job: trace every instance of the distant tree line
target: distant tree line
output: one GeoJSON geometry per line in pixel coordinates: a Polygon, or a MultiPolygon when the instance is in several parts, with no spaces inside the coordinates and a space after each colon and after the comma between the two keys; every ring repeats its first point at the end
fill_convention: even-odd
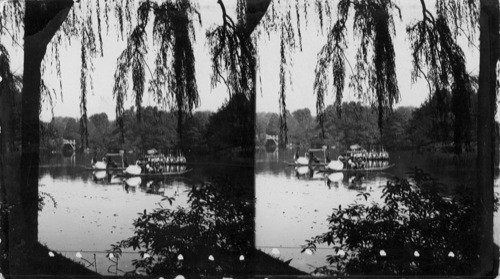
{"type": "MultiPolygon", "coordinates": [[[[155,107],[144,107],[141,121],[137,122],[136,113],[133,107],[124,111],[124,145],[120,140],[120,131],[115,120],[111,121],[105,113],[95,114],[89,117],[88,129],[89,148],[97,150],[103,150],[120,148],[142,152],[153,147],[162,150],[180,149],[201,154],[217,153],[223,157],[231,156],[235,154],[251,156],[255,139],[258,146],[265,145],[265,135],[280,135],[279,113],[257,113],[255,120],[250,106],[246,105],[247,99],[236,95],[216,112],[198,111],[183,119],[182,143],[180,144],[177,129],[177,113],[159,110],[155,107]],[[252,128],[255,124],[255,134],[252,128]]],[[[308,108],[287,112],[288,142],[294,147],[306,147],[328,145],[343,149],[353,144],[359,144],[367,148],[383,145],[386,149],[408,149],[412,148],[435,149],[457,153],[474,150],[477,111],[473,108],[471,116],[473,120],[470,128],[461,132],[466,141],[458,149],[454,142],[454,116],[451,110],[451,99],[449,95],[436,93],[419,107],[400,107],[395,109],[386,116],[381,130],[378,128],[377,109],[358,102],[342,103],[342,116],[337,114],[337,108],[332,105],[325,108],[324,121],[324,139],[321,135],[321,129],[316,119],[308,108]]],[[[41,151],[58,150],[62,144],[62,139],[73,139],[79,141],[81,137],[79,119],[68,117],[54,117],[51,122],[43,122],[41,126],[41,151]]],[[[475,109],[476,99],[473,95],[472,102],[475,109]]]]}
{"type": "MultiPolygon", "coordinates": [[[[311,147],[325,145],[333,146],[343,149],[353,144],[360,144],[366,148],[383,145],[386,149],[413,149],[436,150],[459,153],[473,151],[476,144],[476,119],[477,111],[476,107],[477,99],[476,95],[472,95],[471,127],[461,129],[460,141],[455,144],[455,116],[452,112],[452,105],[451,96],[445,92],[438,92],[419,107],[400,107],[393,110],[384,118],[382,129],[379,131],[377,109],[358,102],[342,103],[342,116],[337,113],[337,108],[332,105],[327,107],[324,114],[324,138],[321,137],[321,129],[316,118],[311,115],[311,111],[306,108],[287,113],[288,135],[288,142],[294,147],[311,147]]],[[[279,115],[275,113],[258,113],[256,121],[257,145],[265,145],[265,135],[279,135],[279,115]]]]}
{"type": "MultiPolygon", "coordinates": [[[[97,151],[106,151],[109,149],[121,149],[139,151],[143,151],[152,148],[161,149],[174,148],[178,148],[178,137],[176,129],[177,119],[174,113],[162,111],[155,107],[148,107],[143,109],[141,121],[137,121],[135,114],[135,107],[124,111],[124,136],[125,142],[121,144],[121,136],[119,128],[115,120],[110,120],[105,112],[89,116],[88,129],[88,133],[89,149],[97,151]]],[[[70,117],[55,117],[49,122],[42,122],[41,129],[41,151],[48,151],[58,150],[61,148],[63,139],[76,140],[78,149],[82,147],[81,140],[79,119],[70,117]]],[[[196,112],[186,121],[193,125],[194,131],[199,127],[194,127],[199,121],[208,121],[209,112],[196,112]]]]}
{"type": "MultiPolygon", "coordinates": [[[[182,150],[187,153],[191,153],[201,155],[214,154],[220,157],[240,157],[253,156],[254,140],[253,129],[249,129],[254,121],[253,110],[244,102],[250,102],[245,98],[232,98],[216,112],[198,111],[189,116],[183,118],[182,142],[180,143],[177,128],[177,112],[162,111],[156,107],[147,107],[142,109],[140,122],[137,119],[134,107],[124,111],[123,115],[124,127],[124,143],[121,143],[121,132],[115,120],[109,120],[107,113],[102,113],[91,115],[88,122],[88,145],[91,151],[105,152],[111,149],[117,149],[132,150],[140,153],[152,148],[166,152],[170,150],[182,150]]],[[[55,117],[49,122],[42,122],[40,127],[41,133],[41,142],[40,149],[42,153],[61,150],[63,139],[76,140],[80,151],[82,146],[79,119],[68,117],[55,117]]]]}

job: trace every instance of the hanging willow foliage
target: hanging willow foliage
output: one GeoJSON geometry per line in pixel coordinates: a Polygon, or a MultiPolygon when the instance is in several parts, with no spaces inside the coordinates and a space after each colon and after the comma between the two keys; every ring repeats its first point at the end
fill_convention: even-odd
{"type": "Polygon", "coordinates": [[[463,5],[458,2],[441,0],[436,3],[437,17],[433,16],[425,5],[425,1],[421,1],[422,9],[422,19],[409,26],[407,30],[411,42],[413,62],[412,79],[415,80],[421,76],[425,76],[434,92],[451,92],[451,109],[454,116],[454,138],[455,152],[460,154],[463,144],[469,145],[471,135],[471,94],[473,90],[470,77],[466,70],[464,53],[457,42],[457,36],[460,30],[465,30],[461,26],[465,24],[468,36],[474,36],[477,25],[477,5],[472,0],[463,5]],[[428,69],[425,75],[424,69],[428,69]]]}
{"type": "Polygon", "coordinates": [[[4,151],[12,151],[16,149],[16,145],[15,141],[19,139],[18,135],[21,128],[21,110],[15,107],[20,104],[18,100],[16,103],[17,95],[20,94],[22,87],[22,78],[13,74],[10,67],[10,56],[5,46],[0,42],[0,108],[1,135],[3,145],[7,150],[4,151]]]}
{"type": "Polygon", "coordinates": [[[347,47],[346,36],[347,28],[346,23],[351,12],[353,15],[353,25],[354,35],[360,39],[360,45],[356,54],[356,61],[349,85],[358,97],[370,99],[374,98],[378,109],[378,124],[381,131],[385,111],[392,109],[393,104],[398,101],[400,96],[395,69],[395,54],[392,37],[395,36],[393,12],[397,11],[400,19],[401,15],[398,6],[389,0],[380,0],[374,1],[362,0],[358,1],[342,0],[337,5],[338,19],[333,25],[328,34],[326,43],[318,54],[318,61],[315,71],[314,91],[317,97],[316,109],[320,126],[323,127],[325,105],[324,101],[329,89],[329,73],[333,74],[332,82],[335,96],[335,103],[339,116],[341,112],[341,104],[345,81],[345,68],[346,60],[345,51],[347,47]]]}
{"type": "Polygon", "coordinates": [[[115,72],[115,83],[113,89],[113,97],[116,98],[116,113],[119,127],[122,132],[122,140],[124,139],[123,130],[123,121],[124,103],[129,86],[128,85],[129,73],[132,69],[133,88],[135,95],[137,110],[137,117],[139,121],[141,118],[141,108],[144,78],[143,57],[145,50],[144,37],[144,26],[138,25],[130,36],[126,48],[117,59],[117,68],[115,72]]]}
{"type": "MultiPolygon", "coordinates": [[[[11,41],[12,47],[22,47],[22,36],[23,32],[20,31],[24,29],[24,20],[23,22],[24,14],[24,7],[22,1],[7,1],[3,3],[1,12],[0,25],[0,35],[10,37],[11,41]]],[[[5,48],[3,49],[6,51],[8,50],[5,48]]]]}
{"type": "MultiPolygon", "coordinates": [[[[103,29],[108,35],[110,22],[119,22],[121,34],[117,34],[117,39],[125,33],[129,33],[132,25],[131,12],[136,1],[130,0],[117,1],[103,0],[96,1],[78,1],[72,7],[59,32],[55,35],[47,47],[47,52],[41,68],[42,76],[49,70],[55,73],[59,79],[59,90],[62,96],[61,68],[59,50],[75,42],[80,44],[81,67],[80,72],[80,108],[81,116],[80,123],[82,139],[82,143],[85,147],[87,141],[87,117],[86,100],[89,93],[93,91],[92,84],[93,62],[97,54],[103,55],[103,29]],[[123,20],[112,16],[122,17],[123,20]],[[101,27],[105,24],[106,28],[101,27]]],[[[23,49],[22,31],[24,26],[25,1],[4,1],[1,6],[0,17],[0,36],[10,36],[13,48],[23,49]]],[[[52,109],[52,102],[56,95],[56,91],[51,84],[41,80],[40,86],[41,98],[40,102],[48,101],[52,109]]]]}
{"type": "Polygon", "coordinates": [[[191,41],[195,39],[193,22],[194,15],[198,15],[198,20],[201,25],[201,18],[194,5],[187,0],[179,1],[166,1],[160,4],[153,1],[146,1],[141,3],[137,11],[137,24],[128,39],[127,46],[118,59],[115,74],[115,84],[113,90],[113,95],[116,99],[116,112],[119,126],[123,132],[123,122],[124,102],[128,90],[129,74],[131,73],[138,119],[140,120],[142,99],[145,90],[146,72],[145,66],[150,71],[151,77],[149,84],[148,92],[152,93],[157,102],[166,104],[177,111],[178,121],[178,134],[182,135],[182,121],[184,113],[190,113],[199,103],[199,98],[196,81],[195,60],[191,41]],[[156,53],[154,73],[150,70],[145,58],[147,52],[146,39],[146,29],[151,15],[153,15],[153,43],[156,53]]]}
{"type": "Polygon", "coordinates": [[[287,32],[285,30],[285,26],[283,23],[282,27],[280,47],[280,77],[279,75],[280,81],[279,101],[280,115],[279,119],[280,125],[280,131],[279,142],[281,147],[285,147],[287,143],[287,134],[288,130],[286,118],[286,67],[285,69],[286,64],[285,41],[284,37],[287,32]]]}
{"type": "MultiPolygon", "coordinates": [[[[308,25],[308,11],[309,5],[308,1],[295,0],[296,2],[275,0],[271,2],[268,11],[265,15],[260,28],[256,33],[256,37],[260,37],[263,31],[270,37],[272,32],[279,34],[280,44],[280,50],[279,93],[278,91],[280,112],[279,114],[280,126],[280,132],[279,141],[281,146],[287,145],[288,140],[287,133],[288,129],[287,124],[286,95],[292,87],[291,69],[293,62],[291,54],[298,49],[302,52],[302,26],[308,25]]],[[[319,16],[322,26],[323,22],[323,17],[330,19],[330,9],[324,7],[329,6],[329,1],[321,0],[316,0],[314,6],[316,12],[322,14],[319,16]]]]}
{"type": "MultiPolygon", "coordinates": [[[[80,121],[80,129],[82,137],[82,145],[85,149],[88,145],[88,136],[87,113],[87,97],[88,93],[93,91],[93,85],[92,76],[88,74],[94,71],[93,58],[94,60],[97,50],[96,43],[96,39],[94,33],[86,27],[90,25],[86,25],[83,29],[82,39],[81,44],[81,67],[80,84],[81,88],[80,103],[80,112],[81,116],[80,121]]],[[[86,21],[90,21],[89,17],[86,21]]]]}
{"type": "MultiPolygon", "coordinates": [[[[97,55],[103,56],[103,33],[109,34],[109,28],[110,22],[117,22],[120,32],[116,35],[118,40],[126,34],[130,33],[132,23],[131,12],[135,3],[131,0],[116,1],[104,0],[99,0],[95,1],[78,1],[72,8],[68,16],[61,27],[61,31],[56,34],[48,47],[49,51],[44,60],[49,60],[52,67],[55,67],[57,76],[61,80],[59,49],[69,46],[75,41],[80,44],[80,55],[81,59],[80,78],[80,125],[82,145],[86,147],[88,142],[87,119],[87,95],[93,91],[93,86],[92,77],[94,70],[93,62],[97,55]],[[102,28],[104,23],[107,28],[102,28]]],[[[51,92],[55,92],[54,88],[49,88],[47,84],[42,81],[42,98],[48,98],[50,101],[54,96],[45,96],[51,92]]],[[[62,83],[59,81],[59,89],[62,93],[62,83]]],[[[46,68],[42,66],[42,76],[46,68]]],[[[8,1],[14,3],[23,1],[8,1]]]]}
{"type": "Polygon", "coordinates": [[[236,94],[244,94],[248,100],[254,93],[252,89],[255,81],[255,76],[254,71],[256,64],[254,44],[250,36],[246,31],[245,25],[246,23],[246,11],[244,2],[239,0],[237,4],[237,13],[238,21],[235,23],[232,18],[228,15],[222,0],[217,1],[221,8],[223,25],[215,27],[206,32],[212,63],[211,84],[214,89],[221,81],[227,86],[230,97],[236,94]]]}

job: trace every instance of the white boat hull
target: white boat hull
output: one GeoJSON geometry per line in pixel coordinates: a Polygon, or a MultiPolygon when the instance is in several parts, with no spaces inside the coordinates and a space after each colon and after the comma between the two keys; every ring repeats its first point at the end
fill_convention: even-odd
{"type": "Polygon", "coordinates": [[[125,174],[126,173],[130,175],[138,175],[140,174],[142,170],[141,167],[140,167],[136,165],[132,165],[128,166],[125,170],[125,174]]]}
{"type": "Polygon", "coordinates": [[[128,178],[125,182],[128,186],[135,187],[141,184],[142,180],[141,177],[130,177],[132,178],[128,178]]]}
{"type": "Polygon", "coordinates": [[[94,163],[93,168],[96,169],[106,169],[107,165],[106,163],[102,161],[97,161],[99,162],[94,163]]]}
{"type": "Polygon", "coordinates": [[[94,172],[94,177],[98,180],[100,180],[106,178],[107,174],[106,171],[96,171],[98,172],[94,172]]]}
{"type": "Polygon", "coordinates": [[[305,166],[303,167],[298,167],[296,168],[296,172],[300,175],[304,175],[309,173],[309,167],[305,166]]]}
{"type": "Polygon", "coordinates": [[[296,159],[295,162],[296,164],[301,165],[305,165],[309,164],[309,160],[307,158],[303,157],[300,157],[296,159]]]}
{"type": "Polygon", "coordinates": [[[333,173],[329,175],[328,176],[328,180],[330,180],[332,182],[341,182],[343,180],[344,176],[342,172],[336,172],[334,173],[333,173]]]}
{"type": "Polygon", "coordinates": [[[335,171],[342,170],[344,168],[344,164],[340,161],[338,160],[334,160],[336,161],[332,161],[328,163],[327,168],[331,170],[337,170],[335,171]]]}

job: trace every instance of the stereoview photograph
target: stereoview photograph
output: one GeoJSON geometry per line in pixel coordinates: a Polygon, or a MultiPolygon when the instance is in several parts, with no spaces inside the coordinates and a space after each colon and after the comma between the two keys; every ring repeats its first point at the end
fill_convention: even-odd
{"type": "Polygon", "coordinates": [[[0,278],[133,277],[158,278],[256,278],[325,276],[363,278],[452,276],[494,278],[499,270],[500,217],[498,213],[500,187],[497,100],[500,70],[499,0],[0,0],[0,278]]]}

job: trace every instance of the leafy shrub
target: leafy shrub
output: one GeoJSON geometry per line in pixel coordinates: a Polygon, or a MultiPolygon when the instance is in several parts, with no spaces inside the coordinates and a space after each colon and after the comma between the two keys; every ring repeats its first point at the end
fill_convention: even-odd
{"type": "Polygon", "coordinates": [[[332,247],[335,253],[326,257],[329,265],[317,268],[315,272],[333,275],[358,274],[384,274],[413,275],[417,274],[436,275],[449,275],[472,274],[478,264],[478,249],[479,221],[476,203],[470,189],[460,186],[453,197],[444,197],[439,193],[442,185],[421,170],[415,169],[408,179],[393,179],[384,186],[382,197],[383,203],[360,204],[356,202],[346,208],[338,207],[329,218],[329,230],[325,233],[308,240],[302,251],[308,249],[315,251],[319,245],[327,245],[332,247]]]}
{"type": "MultiPolygon", "coordinates": [[[[162,206],[150,212],[139,213],[139,217],[134,222],[135,231],[133,236],[113,246],[109,252],[119,257],[123,248],[132,248],[140,251],[141,259],[133,261],[136,271],[142,271],[148,274],[170,274],[174,273],[193,274],[220,274],[237,272],[242,269],[244,264],[240,259],[240,255],[248,255],[253,247],[254,242],[253,235],[253,196],[248,196],[244,189],[223,179],[217,179],[210,183],[203,183],[192,187],[188,195],[188,207],[167,208],[162,206]],[[178,260],[178,255],[182,255],[183,260],[178,260]],[[214,260],[208,260],[211,255],[214,260]]],[[[170,197],[169,202],[173,201],[170,197]]]]}

